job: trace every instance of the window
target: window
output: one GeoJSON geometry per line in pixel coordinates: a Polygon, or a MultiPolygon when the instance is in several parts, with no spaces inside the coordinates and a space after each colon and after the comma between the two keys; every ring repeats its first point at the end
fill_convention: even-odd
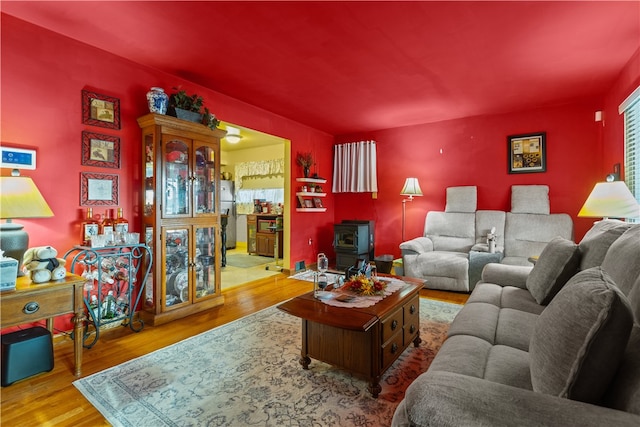
{"type": "Polygon", "coordinates": [[[625,182],[636,200],[640,200],[640,86],[619,106],[619,112],[624,114],[625,162],[625,182]]]}

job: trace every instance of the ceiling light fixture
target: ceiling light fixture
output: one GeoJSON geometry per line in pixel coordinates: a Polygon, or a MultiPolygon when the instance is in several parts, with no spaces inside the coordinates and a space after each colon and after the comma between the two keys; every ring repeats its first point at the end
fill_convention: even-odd
{"type": "Polygon", "coordinates": [[[240,134],[240,129],[231,126],[227,126],[226,128],[227,134],[225,138],[228,142],[234,144],[239,142],[242,138],[240,134]]]}

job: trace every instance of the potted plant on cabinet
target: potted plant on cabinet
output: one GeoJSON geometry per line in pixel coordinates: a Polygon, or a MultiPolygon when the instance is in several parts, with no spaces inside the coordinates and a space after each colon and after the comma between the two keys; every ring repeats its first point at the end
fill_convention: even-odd
{"type": "Polygon", "coordinates": [[[314,165],[314,161],[311,152],[305,152],[301,153],[298,153],[296,159],[297,164],[303,168],[304,177],[308,179],[310,172],[310,167],[314,165]]]}
{"type": "Polygon", "coordinates": [[[181,119],[203,124],[212,129],[216,128],[220,122],[210,111],[207,107],[204,107],[204,114],[201,111],[204,101],[202,97],[196,94],[188,95],[186,91],[174,87],[173,89],[177,91],[170,96],[170,113],[176,117],[181,119]]]}

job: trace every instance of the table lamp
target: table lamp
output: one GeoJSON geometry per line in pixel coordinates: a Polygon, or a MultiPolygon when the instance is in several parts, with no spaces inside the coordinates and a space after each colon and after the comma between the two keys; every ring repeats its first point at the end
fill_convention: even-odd
{"type": "Polygon", "coordinates": [[[578,214],[578,217],[594,217],[606,219],[609,218],[637,218],[640,214],[640,208],[637,201],[623,181],[613,181],[613,177],[607,176],[607,182],[597,182],[578,214]]]}
{"type": "Polygon", "coordinates": [[[13,219],[24,218],[37,218],[52,217],[53,213],[35,184],[31,178],[17,175],[0,177],[0,219],[7,219],[5,223],[0,224],[0,249],[4,252],[4,256],[13,258],[18,261],[18,277],[23,275],[21,269],[23,256],[28,247],[28,235],[23,229],[22,225],[12,222],[13,219]]]}
{"type": "Polygon", "coordinates": [[[417,178],[411,177],[406,179],[405,183],[400,195],[410,197],[403,199],[402,212],[402,241],[405,241],[405,227],[406,205],[407,201],[411,202],[414,196],[424,196],[421,189],[417,178]]]}

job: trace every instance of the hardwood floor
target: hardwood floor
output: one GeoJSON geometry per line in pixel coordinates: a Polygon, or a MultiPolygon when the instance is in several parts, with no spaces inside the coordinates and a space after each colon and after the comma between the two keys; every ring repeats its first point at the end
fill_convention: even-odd
{"type": "MultiPolygon", "coordinates": [[[[156,327],[146,325],[142,332],[136,333],[125,327],[108,330],[102,333],[100,339],[92,349],[84,349],[82,371],[84,377],[172,344],[189,337],[279,303],[293,297],[312,290],[312,283],[288,279],[284,273],[249,283],[249,284],[224,291],[225,305],[156,327]]],[[[40,374],[15,383],[1,390],[1,412],[0,421],[3,425],[31,427],[36,426],[105,426],[109,425],[99,412],[92,406],[72,384],[75,379],[73,372],[73,347],[71,339],[67,337],[54,344],[55,367],[51,372],[40,374]]],[[[421,296],[460,304],[467,302],[467,294],[422,289],[421,296]]]]}

